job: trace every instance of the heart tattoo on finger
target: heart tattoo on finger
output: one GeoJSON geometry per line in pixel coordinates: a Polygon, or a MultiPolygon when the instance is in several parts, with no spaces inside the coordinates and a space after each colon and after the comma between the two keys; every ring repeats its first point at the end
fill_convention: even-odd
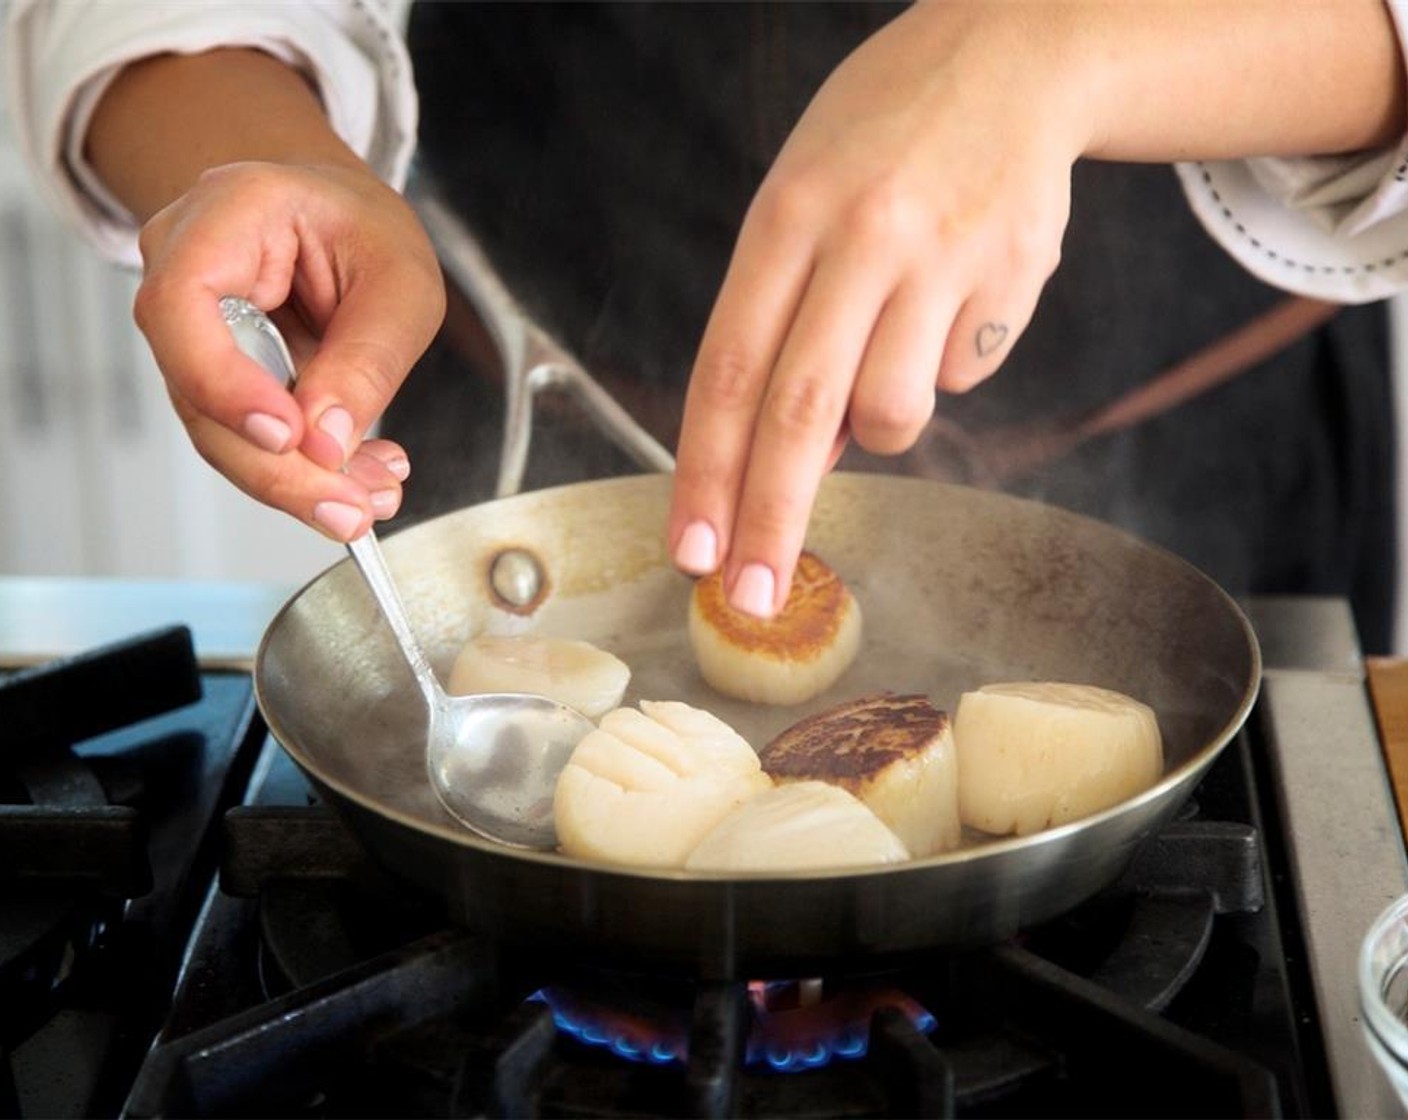
{"type": "Polygon", "coordinates": [[[980,327],[976,335],[976,350],[979,357],[985,357],[992,353],[1002,346],[1009,332],[1006,324],[995,322],[987,322],[980,327]]]}

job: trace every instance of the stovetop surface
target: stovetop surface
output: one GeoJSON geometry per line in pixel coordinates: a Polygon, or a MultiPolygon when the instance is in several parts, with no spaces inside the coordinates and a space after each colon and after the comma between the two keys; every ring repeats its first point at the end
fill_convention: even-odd
{"type": "MultiPolygon", "coordinates": [[[[239,869],[229,875],[249,897],[213,894],[202,916],[157,1060],[150,1062],[128,1106],[129,1114],[296,1111],[309,1103],[349,1111],[387,1091],[421,1103],[425,1114],[696,1115],[701,1108],[687,1063],[648,1067],[557,1028],[545,1044],[530,996],[556,979],[557,969],[481,943],[446,925],[435,904],[378,878],[377,869],[347,850],[308,863],[293,854],[281,873],[251,884],[239,869]],[[415,992],[449,962],[462,974],[448,1007],[386,1021],[379,983],[415,992]],[[341,1078],[325,1080],[322,1063],[279,1073],[277,1094],[259,1069],[275,1030],[287,1030],[289,1045],[338,1051],[341,1078]],[[542,1047],[525,1074],[504,1058],[542,1047]],[[348,1078],[349,1069],[376,1069],[373,1079],[348,1078]]],[[[903,971],[897,982],[933,1005],[949,1084],[935,1115],[1074,1115],[1145,1110],[1152,1092],[1158,1113],[1218,1097],[1221,1114],[1323,1115],[1327,1089],[1319,1052],[1300,1035],[1304,987],[1278,924],[1272,869],[1259,845],[1260,810],[1247,793],[1253,763],[1247,739],[1239,739],[1214,766],[1179,819],[1149,845],[1121,884],[1071,915],[999,951],[954,958],[940,954],[903,971]],[[1131,1051],[1130,1063],[1092,1064],[1091,1043],[1071,1044],[1073,1028],[1131,1051]],[[1027,1010],[973,1023],[973,1010],[1005,986],[1027,1010]],[[1201,882],[1190,887],[1177,865],[1203,860],[1201,882]],[[1153,1022],[1156,1039],[1133,1044],[1153,1022]]],[[[784,1072],[764,1064],[733,1079],[724,1115],[885,1115],[910,1114],[935,1095],[927,1089],[898,1104],[875,1086],[896,1082],[888,1049],[858,1060],[838,1058],[826,1068],[784,1072]]],[[[343,834],[285,754],[270,743],[260,759],[247,803],[255,812],[232,815],[232,825],[298,827],[328,844],[343,834]]],[[[648,989],[649,978],[616,978],[615,984],[648,989]]],[[[697,1016],[698,991],[687,994],[684,1008],[697,1016]]],[[[886,1044],[905,1054],[906,1040],[886,1044]]]]}
{"type": "MultiPolygon", "coordinates": [[[[1358,1102],[1385,1101],[1343,1003],[1344,947],[1355,935],[1357,911],[1328,926],[1324,907],[1306,902],[1328,877],[1363,910],[1365,893],[1398,891],[1401,839],[1374,855],[1354,832],[1386,797],[1365,762],[1362,673],[1340,637],[1313,653],[1329,628],[1314,623],[1327,604],[1270,604],[1257,621],[1272,650],[1290,638],[1291,659],[1268,659],[1267,682],[1252,718],[1199,785],[1183,815],[1145,845],[1125,881],[1068,916],[987,952],[917,962],[891,978],[930,1013],[923,1023],[890,1007],[877,1016],[865,1054],[836,1053],[826,1065],[713,1062],[742,1049],[757,997],[740,985],[701,985],[667,1010],[685,1016],[686,1055],[641,1063],[636,1041],[578,1021],[543,997],[580,978],[449,925],[437,906],[370,862],[259,723],[246,673],[199,673],[200,699],[68,746],[13,732],[7,743],[24,763],[0,785],[0,1112],[22,1116],[201,1114],[872,1115],[1359,1114],[1358,1102]],[[1330,786],[1318,746],[1335,738],[1336,759],[1356,777],[1354,808],[1323,823],[1312,791],[1330,786]],[[1367,889],[1311,840],[1324,831],[1374,879],[1367,889]],[[77,846],[44,838],[55,824],[77,827],[77,846]]],[[[61,693],[45,701],[87,732],[92,721],[61,693]]],[[[616,988],[654,991],[651,977],[614,977],[616,988]]],[[[106,685],[121,697],[121,674],[106,685]]]]}

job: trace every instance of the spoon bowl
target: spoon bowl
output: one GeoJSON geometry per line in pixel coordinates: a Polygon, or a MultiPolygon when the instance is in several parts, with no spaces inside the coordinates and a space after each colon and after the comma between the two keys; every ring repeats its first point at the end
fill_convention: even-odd
{"type": "MultiPolygon", "coordinates": [[[[444,809],[475,834],[514,847],[545,850],[558,846],[552,804],[557,779],[576,745],[595,725],[581,712],[546,696],[524,693],[449,695],[441,685],[417,639],[373,530],[346,545],[390,628],[425,700],[427,712],[425,757],[430,783],[444,809]]],[[[290,387],[296,377],[290,353],[278,329],[263,311],[237,296],[220,299],[222,314],[240,350],[290,387]]]]}
{"type": "Polygon", "coordinates": [[[542,695],[513,693],[445,697],[446,705],[432,710],[427,748],[427,762],[431,783],[443,807],[473,831],[506,844],[533,850],[556,847],[552,797],[557,779],[576,745],[593,726],[578,712],[542,695]]]}

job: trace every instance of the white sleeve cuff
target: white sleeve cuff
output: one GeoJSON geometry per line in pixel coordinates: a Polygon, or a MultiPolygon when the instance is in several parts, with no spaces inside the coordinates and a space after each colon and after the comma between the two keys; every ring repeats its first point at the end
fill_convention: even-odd
{"type": "MultiPolygon", "coordinates": [[[[1408,287],[1408,140],[1407,136],[1394,147],[1370,152],[1304,158],[1271,158],[1180,164],[1178,170],[1191,206],[1211,236],[1252,274],[1282,289],[1336,302],[1361,303],[1389,297],[1408,287]]],[[[1408,0],[1387,0],[1403,53],[1408,57],[1408,0]]]]}
{"type": "Polygon", "coordinates": [[[380,175],[398,189],[404,185],[415,143],[417,103],[409,58],[392,13],[375,0],[302,0],[298,3],[193,4],[186,0],[116,4],[99,0],[16,0],[11,6],[5,42],[6,95],[21,150],[41,190],[60,215],[112,261],[138,266],[137,223],[104,189],[83,158],[83,139],[92,114],[107,85],[126,63],[161,52],[194,53],[223,45],[260,48],[299,68],[315,84],[334,130],[380,175]]]}
{"type": "Polygon", "coordinates": [[[1294,209],[1266,191],[1245,162],[1181,164],[1177,167],[1192,208],[1211,236],[1252,274],[1270,284],[1292,292],[1336,302],[1361,303],[1386,298],[1408,287],[1408,193],[1394,212],[1355,232],[1346,223],[1328,229],[1321,216],[1294,209]]]}

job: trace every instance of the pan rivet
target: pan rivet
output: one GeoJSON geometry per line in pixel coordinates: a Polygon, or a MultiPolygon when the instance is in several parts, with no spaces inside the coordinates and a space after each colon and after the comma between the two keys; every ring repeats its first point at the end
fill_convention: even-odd
{"type": "Polygon", "coordinates": [[[544,578],[541,567],[533,555],[521,549],[507,549],[494,559],[490,571],[490,581],[492,589],[499,598],[511,606],[521,608],[533,602],[541,592],[544,578]]]}

